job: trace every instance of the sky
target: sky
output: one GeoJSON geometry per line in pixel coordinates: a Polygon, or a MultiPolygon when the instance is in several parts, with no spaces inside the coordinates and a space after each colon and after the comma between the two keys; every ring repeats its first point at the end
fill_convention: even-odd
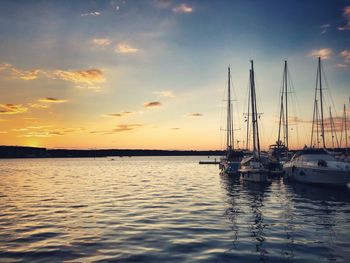
{"type": "Polygon", "coordinates": [[[288,61],[291,88],[289,105],[290,111],[290,148],[299,148],[310,143],[310,139],[316,78],[317,58],[321,56],[325,80],[325,110],[327,146],[332,146],[328,125],[330,105],[333,114],[337,135],[340,140],[344,103],[350,120],[350,0],[308,1],[262,1],[258,0],[206,1],[137,0],[79,1],[10,1],[2,0],[0,6],[0,145],[40,146],[50,148],[92,149],[97,148],[191,150],[212,150],[224,148],[225,104],[227,85],[227,66],[231,67],[234,97],[233,106],[234,111],[235,147],[244,147],[246,132],[244,117],[247,110],[250,60],[254,60],[258,107],[260,114],[259,125],[263,150],[276,141],[278,129],[279,102],[282,79],[284,60],[288,61]]]}

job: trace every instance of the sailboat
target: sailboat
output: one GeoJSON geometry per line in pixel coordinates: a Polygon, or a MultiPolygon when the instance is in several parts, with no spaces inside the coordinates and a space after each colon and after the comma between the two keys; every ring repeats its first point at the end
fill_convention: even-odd
{"type": "Polygon", "coordinates": [[[231,95],[231,74],[230,67],[228,67],[228,79],[227,106],[227,110],[226,133],[226,147],[225,156],[222,157],[220,161],[219,167],[221,170],[223,172],[230,175],[234,174],[238,174],[238,170],[240,166],[240,162],[243,156],[242,151],[235,150],[233,142],[234,142],[233,118],[232,104],[231,95]]]}
{"type": "Polygon", "coordinates": [[[241,163],[241,167],[239,170],[243,180],[254,182],[266,182],[267,178],[268,170],[264,166],[262,162],[260,148],[259,132],[258,121],[258,117],[256,100],[255,85],[255,81],[253,60],[251,60],[250,79],[250,92],[251,114],[252,127],[253,139],[253,148],[252,155],[246,157],[242,159],[241,163]]]}
{"type": "Polygon", "coordinates": [[[288,67],[286,59],[284,62],[284,67],[282,81],[282,85],[280,101],[280,107],[279,124],[277,140],[275,144],[269,146],[268,157],[268,163],[264,166],[270,170],[269,176],[280,176],[284,173],[283,168],[283,163],[287,161],[289,156],[288,155],[289,136],[288,135],[288,92],[289,94],[288,85],[288,67]]]}
{"type": "Polygon", "coordinates": [[[321,58],[318,59],[317,79],[315,93],[314,107],[311,140],[311,148],[305,147],[303,150],[296,153],[289,162],[285,163],[283,167],[286,173],[287,179],[295,180],[301,182],[322,184],[340,186],[346,186],[350,181],[350,165],[346,162],[338,160],[331,154],[327,151],[326,147],[323,111],[323,99],[321,58]],[[316,133],[316,138],[314,138],[314,133],[316,133]],[[314,139],[316,139],[316,143],[314,143],[314,139]]]}
{"type": "Polygon", "coordinates": [[[289,144],[288,127],[288,70],[287,61],[285,61],[284,66],[282,86],[280,102],[280,111],[279,122],[278,135],[277,140],[275,144],[269,146],[269,155],[273,161],[278,163],[281,161],[286,161],[288,158],[288,148],[289,144]],[[283,137],[281,136],[283,132],[283,137]]]}

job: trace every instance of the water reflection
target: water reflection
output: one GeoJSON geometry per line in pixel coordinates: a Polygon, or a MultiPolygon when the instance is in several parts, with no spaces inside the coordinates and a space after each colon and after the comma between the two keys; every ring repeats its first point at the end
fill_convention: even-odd
{"type": "MultiPolygon", "coordinates": [[[[264,217],[262,209],[264,205],[264,198],[265,192],[270,185],[266,184],[262,185],[254,183],[242,181],[239,178],[222,175],[221,180],[221,184],[226,196],[225,201],[227,205],[224,212],[225,217],[230,221],[233,234],[233,243],[232,250],[237,249],[237,244],[239,241],[239,231],[246,232],[246,230],[241,227],[245,225],[248,228],[249,236],[253,239],[251,240],[254,245],[254,250],[258,253],[260,261],[266,261],[268,252],[263,246],[266,239],[265,236],[264,229],[269,225],[264,222],[264,217]]],[[[246,233],[242,233],[243,236],[246,233]]]]}
{"type": "Polygon", "coordinates": [[[235,255],[250,252],[249,260],[267,262],[265,261],[288,260],[302,258],[307,262],[313,262],[317,260],[345,260],[348,252],[348,232],[342,226],[349,224],[350,204],[350,189],[331,188],[314,185],[297,183],[286,183],[281,180],[274,180],[269,184],[264,185],[243,181],[236,178],[222,175],[220,179],[224,195],[225,206],[224,215],[228,221],[233,234],[232,239],[232,246],[229,252],[235,255]]]}
{"type": "Polygon", "coordinates": [[[230,227],[232,231],[233,235],[232,242],[232,249],[236,249],[236,243],[238,239],[238,231],[239,229],[237,219],[238,215],[242,212],[239,208],[236,197],[239,196],[240,192],[240,182],[239,178],[227,175],[228,174],[221,173],[221,185],[223,189],[224,187],[226,197],[225,201],[228,205],[225,210],[224,212],[224,216],[231,222],[230,227]]]}
{"type": "MultiPolygon", "coordinates": [[[[295,182],[287,184],[295,194],[296,197],[300,197],[308,201],[315,202],[321,202],[325,203],[328,202],[345,203],[350,204],[350,188],[343,188],[333,187],[318,185],[310,184],[306,184],[295,182]]],[[[342,204],[337,204],[340,205],[342,204]]]]}
{"type": "Polygon", "coordinates": [[[264,199],[265,193],[269,186],[268,184],[258,184],[250,182],[243,182],[243,185],[248,195],[249,204],[253,218],[253,219],[250,223],[250,229],[252,240],[255,244],[256,251],[260,256],[260,261],[264,262],[267,260],[267,256],[268,252],[264,247],[264,243],[266,239],[264,231],[268,225],[264,221],[264,215],[262,209],[264,205],[264,199]]]}

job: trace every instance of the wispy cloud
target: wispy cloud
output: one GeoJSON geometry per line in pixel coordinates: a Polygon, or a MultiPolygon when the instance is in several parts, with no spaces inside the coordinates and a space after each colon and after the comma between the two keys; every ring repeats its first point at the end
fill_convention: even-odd
{"type": "Polygon", "coordinates": [[[49,97],[45,98],[39,99],[40,102],[51,103],[63,103],[67,101],[67,100],[58,99],[56,98],[49,97]]]}
{"type": "Polygon", "coordinates": [[[63,70],[56,70],[53,74],[55,77],[63,80],[70,81],[75,83],[79,83],[91,85],[97,83],[101,83],[105,81],[104,75],[102,70],[98,69],[88,69],[86,70],[69,71],[63,70]]]}
{"type": "Polygon", "coordinates": [[[7,63],[4,63],[0,64],[0,72],[12,67],[12,65],[7,63]]]}
{"type": "Polygon", "coordinates": [[[102,115],[105,117],[122,117],[133,114],[133,112],[127,111],[123,111],[125,112],[115,113],[102,115]]]}
{"type": "Polygon", "coordinates": [[[346,20],[346,23],[342,26],[338,27],[338,30],[342,31],[346,30],[350,30],[350,6],[346,6],[343,10],[343,16],[346,20]]]}
{"type": "Polygon", "coordinates": [[[171,128],[171,130],[178,130],[182,129],[178,127],[175,127],[171,128]]]}
{"type": "Polygon", "coordinates": [[[28,103],[28,106],[35,109],[45,109],[49,108],[49,105],[45,104],[33,103],[28,103]]]}
{"type": "Polygon", "coordinates": [[[10,64],[4,63],[0,65],[0,74],[5,75],[5,77],[12,79],[33,80],[38,78],[39,76],[44,77],[55,79],[60,79],[68,81],[79,84],[91,85],[104,82],[105,80],[103,70],[94,68],[83,70],[59,70],[49,71],[40,69],[24,70],[19,69],[10,64]]]}
{"type": "Polygon", "coordinates": [[[136,123],[132,124],[120,124],[116,126],[116,128],[109,130],[100,130],[90,131],[90,134],[111,134],[120,132],[131,131],[144,127],[146,125],[139,123],[136,123]]]}
{"type": "Polygon", "coordinates": [[[161,102],[157,101],[154,101],[150,102],[146,102],[144,103],[144,107],[149,108],[156,107],[160,107],[162,105],[161,102]]]}
{"type": "Polygon", "coordinates": [[[93,12],[82,13],[81,15],[82,17],[87,16],[100,16],[101,14],[101,13],[97,11],[93,11],[93,12]]]}
{"type": "Polygon", "coordinates": [[[188,116],[193,117],[200,117],[204,115],[200,113],[199,113],[189,113],[188,116]]]}
{"type": "Polygon", "coordinates": [[[350,63],[350,51],[348,50],[342,50],[344,51],[340,52],[340,55],[345,59],[343,60],[347,63],[350,63]]]}
{"type": "Polygon", "coordinates": [[[50,128],[53,126],[49,125],[44,125],[46,126],[31,126],[14,130],[15,131],[21,133],[18,137],[41,137],[45,138],[57,136],[63,136],[83,131],[85,129],[81,127],[77,128],[50,128]]]}
{"type": "Polygon", "coordinates": [[[161,97],[165,97],[174,98],[175,96],[171,90],[166,90],[162,91],[156,91],[153,93],[161,97]]]}
{"type": "Polygon", "coordinates": [[[321,34],[325,34],[327,32],[331,25],[329,24],[325,24],[320,26],[321,30],[321,34]]]}
{"type": "Polygon", "coordinates": [[[27,112],[28,108],[24,106],[21,104],[0,104],[0,114],[18,114],[27,112]]]}
{"type": "Polygon", "coordinates": [[[43,72],[39,69],[26,70],[22,70],[18,69],[12,65],[7,63],[2,63],[4,64],[0,64],[0,73],[6,74],[7,77],[11,79],[12,79],[33,80],[38,78],[40,72],[41,73],[43,72]]]}
{"type": "Polygon", "coordinates": [[[140,50],[126,43],[121,43],[117,44],[117,45],[115,49],[115,52],[122,54],[131,54],[135,53],[139,51],[140,50]]]}
{"type": "Polygon", "coordinates": [[[143,124],[121,124],[116,126],[118,127],[114,129],[113,128],[113,132],[121,132],[134,130],[140,128],[144,126],[143,124]]]}
{"type": "Polygon", "coordinates": [[[176,13],[192,13],[193,11],[193,7],[192,7],[189,5],[184,3],[182,4],[181,4],[173,8],[172,11],[176,13]]]}
{"type": "MultiPolygon", "coordinates": [[[[337,132],[341,132],[344,128],[344,121],[343,117],[333,117],[333,131],[337,132]]],[[[325,118],[324,121],[324,126],[325,132],[329,133],[332,132],[331,119],[329,118],[325,118]]],[[[346,127],[347,125],[347,130],[350,130],[350,120],[348,119],[347,118],[346,127]]]]}
{"type": "Polygon", "coordinates": [[[320,58],[325,59],[326,59],[330,58],[333,52],[332,49],[328,48],[323,48],[319,49],[315,49],[310,52],[309,55],[310,56],[314,58],[322,57],[320,58]]]}
{"type": "Polygon", "coordinates": [[[86,90],[94,92],[101,92],[102,88],[99,86],[83,85],[78,85],[74,87],[81,90],[86,90]]]}
{"type": "Polygon", "coordinates": [[[112,42],[110,39],[106,38],[95,38],[92,40],[93,44],[94,44],[98,46],[103,47],[109,46],[112,42]]]}
{"type": "Polygon", "coordinates": [[[339,63],[335,65],[337,68],[345,68],[349,67],[345,64],[339,63]]]}

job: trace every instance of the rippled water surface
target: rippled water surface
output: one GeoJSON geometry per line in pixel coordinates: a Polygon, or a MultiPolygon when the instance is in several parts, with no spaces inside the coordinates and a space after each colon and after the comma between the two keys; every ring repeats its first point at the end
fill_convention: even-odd
{"type": "Polygon", "coordinates": [[[291,184],[276,180],[265,186],[244,183],[218,174],[218,167],[214,165],[198,165],[198,157],[134,157],[120,158],[72,159],[40,159],[0,160],[0,262],[62,262],[116,261],[125,262],[258,262],[308,262],[325,261],[350,262],[350,190],[325,188],[301,184],[291,184]]]}

